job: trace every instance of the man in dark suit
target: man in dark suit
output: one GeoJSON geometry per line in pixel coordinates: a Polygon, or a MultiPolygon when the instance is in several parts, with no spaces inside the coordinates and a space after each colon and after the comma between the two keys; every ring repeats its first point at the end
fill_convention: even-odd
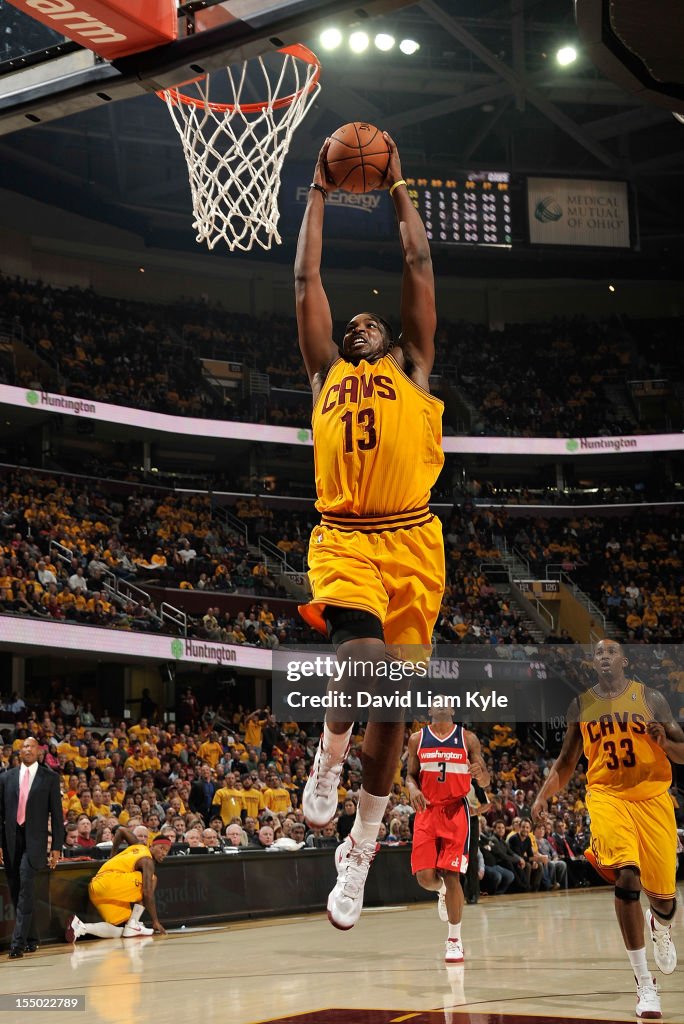
{"type": "Polygon", "coordinates": [[[216,784],[212,780],[212,770],[209,764],[202,764],[200,768],[200,778],[192,782],[189,799],[189,806],[191,811],[201,814],[207,825],[212,814],[212,801],[217,788],[216,784]]]}
{"type": "Polygon", "coordinates": [[[65,836],[59,776],[49,768],[38,763],[39,745],[35,737],[26,737],[20,749],[20,767],[11,769],[0,776],[0,832],[1,846],[0,861],[4,866],[16,915],[16,921],[8,956],[13,959],[23,957],[24,952],[34,952],[38,947],[38,939],[32,923],[34,904],[34,888],[36,872],[45,867],[48,856],[48,819],[50,819],[52,836],[49,864],[53,869],[59,860],[65,836]]]}

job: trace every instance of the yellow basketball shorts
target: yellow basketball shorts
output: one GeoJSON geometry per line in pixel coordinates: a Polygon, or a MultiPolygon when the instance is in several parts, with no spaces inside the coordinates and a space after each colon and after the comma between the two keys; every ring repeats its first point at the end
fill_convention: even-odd
{"type": "MultiPolygon", "coordinates": [[[[430,646],[445,587],[445,565],[441,521],[426,510],[427,514],[416,526],[390,526],[385,529],[374,529],[372,521],[355,519],[353,528],[328,526],[325,522],[313,529],[308,550],[309,578],[312,590],[312,602],[299,608],[303,618],[313,627],[325,632],[323,612],[328,605],[369,611],[383,623],[385,642],[389,645],[411,645],[430,646]]],[[[398,516],[394,522],[407,522],[398,516]]]]}
{"type": "Polygon", "coordinates": [[[643,891],[649,896],[661,899],[674,899],[676,889],[677,847],[677,835],[673,804],[667,792],[658,796],[638,801],[624,800],[597,788],[587,791],[586,802],[591,821],[591,851],[596,859],[598,868],[614,869],[633,865],[639,869],[643,891]]]}
{"type": "Polygon", "coordinates": [[[131,903],[138,903],[142,901],[143,884],[142,879],[142,873],[138,871],[128,872],[112,872],[94,876],[89,885],[89,895],[92,903],[104,921],[114,925],[120,925],[130,918],[131,903]]]}

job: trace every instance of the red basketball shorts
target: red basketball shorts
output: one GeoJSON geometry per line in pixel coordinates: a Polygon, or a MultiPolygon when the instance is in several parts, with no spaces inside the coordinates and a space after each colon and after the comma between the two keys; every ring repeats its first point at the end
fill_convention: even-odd
{"type": "Polygon", "coordinates": [[[433,869],[465,873],[468,867],[468,855],[470,835],[470,817],[467,802],[463,797],[449,804],[433,806],[415,815],[411,864],[413,875],[419,871],[433,869]]]}

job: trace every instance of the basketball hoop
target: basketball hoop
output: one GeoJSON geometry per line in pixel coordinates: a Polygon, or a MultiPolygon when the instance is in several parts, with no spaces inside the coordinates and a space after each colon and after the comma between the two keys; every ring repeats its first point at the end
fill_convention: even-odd
{"type": "MultiPolygon", "coordinates": [[[[224,74],[214,72],[182,86],[192,86],[192,92],[181,92],[181,86],[160,91],[157,95],[165,101],[182,142],[189,174],[197,242],[206,242],[210,251],[222,239],[230,250],[249,251],[255,243],[268,251],[274,241],[280,245],[278,198],[282,165],[294,133],[319,93],[320,62],[306,46],[296,44],[279,50],[273,56],[283,55],[280,67],[269,69],[263,56],[226,69],[224,74]],[[260,102],[241,103],[248,72],[258,67],[268,99],[260,102]],[[227,89],[224,103],[209,99],[212,82],[215,96],[217,89],[227,89]]],[[[254,88],[253,74],[249,80],[249,87],[254,88]]]]}

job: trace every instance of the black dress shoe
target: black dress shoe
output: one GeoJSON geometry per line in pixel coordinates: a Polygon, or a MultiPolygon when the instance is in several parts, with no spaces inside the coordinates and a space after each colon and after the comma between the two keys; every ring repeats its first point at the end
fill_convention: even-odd
{"type": "Polygon", "coordinates": [[[9,952],[9,959],[23,958],[24,954],[24,951],[22,947],[16,946],[11,946],[9,952]]]}
{"type": "Polygon", "coordinates": [[[32,953],[36,952],[39,948],[39,944],[37,940],[27,940],[24,949],[24,953],[32,953]]]}

